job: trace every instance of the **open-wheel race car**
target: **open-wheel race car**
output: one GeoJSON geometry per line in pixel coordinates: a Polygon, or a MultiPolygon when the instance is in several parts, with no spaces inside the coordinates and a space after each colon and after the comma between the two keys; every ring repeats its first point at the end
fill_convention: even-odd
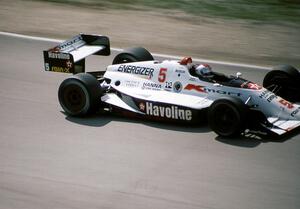
{"type": "Polygon", "coordinates": [[[191,58],[186,57],[181,60],[171,60],[157,61],[146,49],[139,47],[126,49],[115,56],[111,65],[107,66],[106,70],[94,72],[85,72],[85,57],[93,54],[106,56],[110,55],[110,47],[109,38],[105,36],[81,34],[52,48],[44,51],[44,62],[46,71],[70,73],[75,74],[64,80],[59,87],[58,96],[60,104],[67,115],[74,116],[82,116],[96,112],[100,110],[104,111],[113,112],[127,116],[133,116],[155,120],[175,122],[196,123],[207,119],[211,129],[221,136],[230,137],[238,135],[246,131],[256,131],[281,135],[286,133],[300,126],[300,108],[299,85],[300,75],[299,71],[291,66],[285,65],[268,72],[264,79],[263,87],[255,83],[242,78],[240,72],[233,76],[228,76],[214,71],[207,65],[192,63],[191,58]]]}

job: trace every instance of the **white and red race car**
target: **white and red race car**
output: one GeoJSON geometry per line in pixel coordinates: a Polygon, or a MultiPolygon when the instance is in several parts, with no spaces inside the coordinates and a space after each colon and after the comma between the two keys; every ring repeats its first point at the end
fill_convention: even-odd
{"type": "Polygon", "coordinates": [[[110,46],[108,37],[97,35],[88,35],[80,34],[70,40],[66,41],[51,49],[44,51],[45,71],[73,73],[73,76],[63,81],[58,90],[59,101],[66,114],[73,116],[81,116],[101,110],[118,113],[127,116],[134,116],[157,120],[192,123],[207,120],[211,129],[221,136],[230,137],[241,134],[246,130],[255,131],[263,131],[280,135],[288,132],[300,126],[300,107],[299,88],[300,72],[291,66],[283,66],[275,69],[267,74],[264,80],[264,87],[242,78],[238,72],[234,77],[211,71],[208,76],[202,76],[195,73],[195,66],[190,63],[191,59],[156,61],[145,48],[130,48],[118,54],[113,60],[112,65],[107,66],[106,71],[90,72],[85,72],[85,57],[93,54],[100,55],[110,55],[110,46]]]}

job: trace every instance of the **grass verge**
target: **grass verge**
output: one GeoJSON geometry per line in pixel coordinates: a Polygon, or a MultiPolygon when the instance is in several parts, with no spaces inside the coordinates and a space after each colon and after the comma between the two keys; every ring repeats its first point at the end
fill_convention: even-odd
{"type": "Polygon", "coordinates": [[[103,8],[112,9],[147,10],[178,10],[192,15],[199,16],[214,17],[234,19],[239,19],[259,21],[278,22],[286,22],[299,23],[300,17],[300,0],[226,0],[152,0],[38,0],[41,1],[45,1],[66,4],[75,5],[83,7],[103,8]]]}

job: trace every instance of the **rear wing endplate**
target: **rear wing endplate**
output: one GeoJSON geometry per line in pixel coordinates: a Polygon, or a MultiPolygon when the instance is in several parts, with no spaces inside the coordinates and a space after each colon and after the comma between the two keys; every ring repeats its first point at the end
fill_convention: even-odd
{"type": "Polygon", "coordinates": [[[64,42],[48,50],[43,51],[44,59],[44,66],[46,71],[69,73],[77,74],[78,73],[85,72],[85,58],[90,55],[101,55],[106,56],[110,55],[110,47],[109,38],[105,36],[97,35],[91,35],[79,34],[71,39],[64,42]]]}

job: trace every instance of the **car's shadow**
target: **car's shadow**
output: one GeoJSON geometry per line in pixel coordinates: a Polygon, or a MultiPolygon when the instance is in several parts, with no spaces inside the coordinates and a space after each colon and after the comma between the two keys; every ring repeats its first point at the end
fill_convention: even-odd
{"type": "Polygon", "coordinates": [[[69,122],[75,123],[81,125],[95,127],[100,127],[104,126],[112,121],[112,117],[111,117],[107,115],[101,115],[101,116],[97,114],[83,117],[75,117],[67,115],[65,112],[61,111],[61,113],[65,115],[66,120],[71,121],[69,122]]]}
{"type": "Polygon", "coordinates": [[[282,143],[291,139],[300,134],[300,129],[297,129],[293,131],[282,136],[280,136],[272,134],[268,134],[250,133],[244,134],[238,137],[234,138],[226,138],[219,136],[216,137],[215,140],[229,145],[247,148],[251,148],[259,146],[260,144],[267,143],[282,143]]]}
{"type": "Polygon", "coordinates": [[[172,123],[160,122],[158,121],[144,120],[140,118],[124,117],[118,115],[104,114],[97,114],[85,117],[74,117],[66,115],[62,110],[61,112],[66,116],[66,120],[67,120],[74,123],[82,125],[96,127],[100,127],[104,126],[113,121],[115,121],[134,124],[144,124],[144,125],[156,128],[174,131],[184,132],[197,133],[206,133],[211,131],[211,129],[206,125],[208,124],[203,123],[195,125],[172,123]]]}
{"type": "MultiPolygon", "coordinates": [[[[135,124],[144,124],[144,125],[160,129],[183,132],[192,133],[207,133],[212,131],[205,122],[195,125],[182,124],[172,123],[167,123],[155,121],[144,120],[139,118],[123,117],[118,115],[104,114],[97,114],[86,117],[73,117],[66,115],[62,110],[61,112],[65,115],[67,120],[74,123],[86,126],[98,127],[102,127],[113,121],[135,124]]],[[[214,138],[216,141],[233,146],[236,146],[246,148],[253,148],[258,146],[264,143],[282,143],[293,138],[299,134],[300,134],[300,129],[299,129],[283,136],[267,135],[255,133],[256,134],[250,133],[244,134],[235,138],[226,138],[218,136],[214,138]]]]}

